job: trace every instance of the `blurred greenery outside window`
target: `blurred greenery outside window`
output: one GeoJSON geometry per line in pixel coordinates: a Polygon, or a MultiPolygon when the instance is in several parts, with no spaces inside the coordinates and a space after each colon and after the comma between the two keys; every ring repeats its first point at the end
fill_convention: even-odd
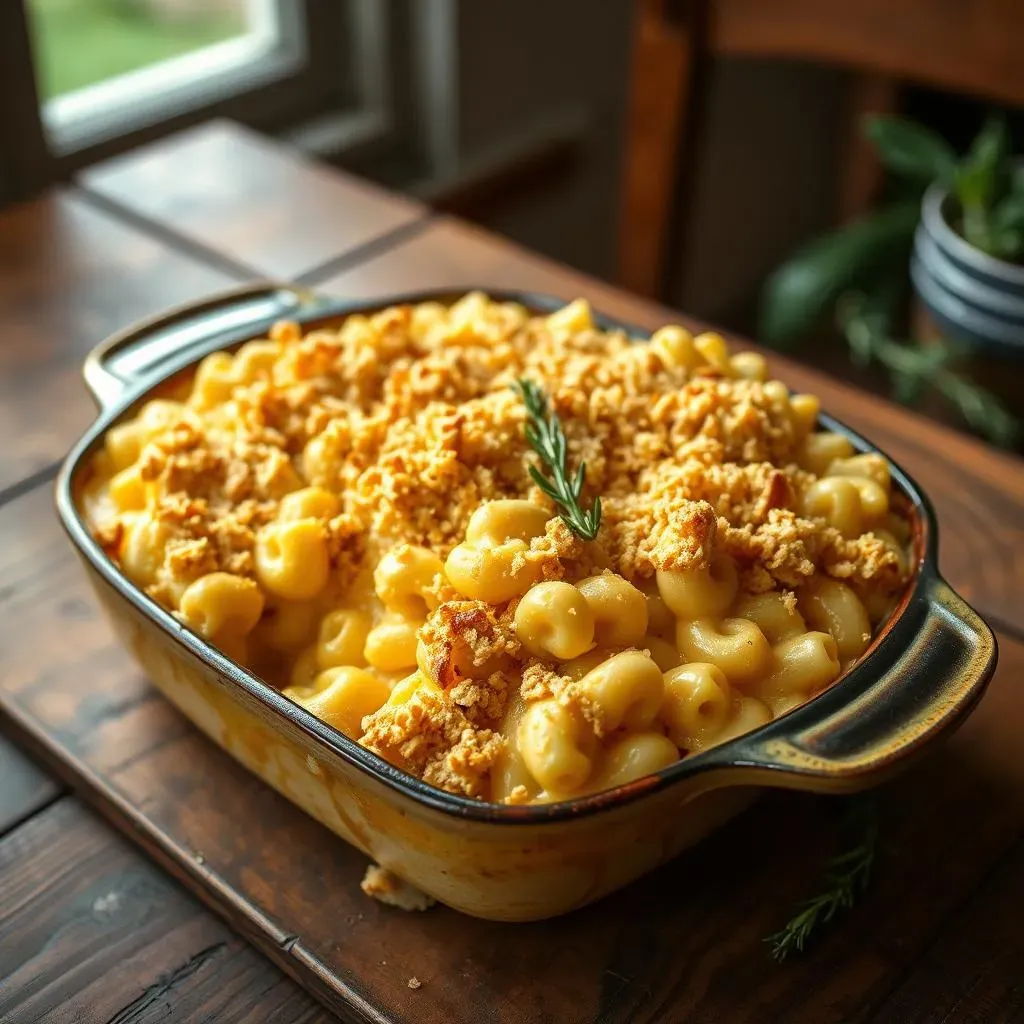
{"type": "Polygon", "coordinates": [[[41,102],[244,35],[250,27],[250,4],[245,0],[32,0],[30,5],[38,66],[41,102]]]}
{"type": "Polygon", "coordinates": [[[412,158],[421,140],[408,129],[417,100],[418,67],[412,66],[412,41],[419,26],[420,0],[121,0],[0,0],[0,193],[0,204],[27,198],[91,165],[216,118],[230,119],[261,132],[282,137],[303,150],[366,167],[412,158]]]}
{"type": "Polygon", "coordinates": [[[246,123],[298,123],[335,105],[335,109],[348,112],[355,105],[351,75],[331,57],[349,51],[349,0],[14,0],[24,4],[27,31],[32,49],[40,116],[50,156],[70,159],[80,166],[165,131],[201,121],[204,115],[233,117],[246,123]]]}

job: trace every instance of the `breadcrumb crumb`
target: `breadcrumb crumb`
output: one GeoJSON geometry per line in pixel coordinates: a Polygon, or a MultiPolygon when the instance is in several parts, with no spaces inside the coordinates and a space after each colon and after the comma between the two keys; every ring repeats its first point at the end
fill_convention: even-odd
{"type": "Polygon", "coordinates": [[[408,911],[425,911],[437,903],[434,899],[389,871],[376,864],[369,864],[361,884],[363,893],[387,905],[408,911]]]}

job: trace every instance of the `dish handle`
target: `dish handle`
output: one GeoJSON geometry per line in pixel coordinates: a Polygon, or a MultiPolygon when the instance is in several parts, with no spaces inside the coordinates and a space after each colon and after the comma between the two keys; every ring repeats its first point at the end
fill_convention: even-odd
{"type": "Polygon", "coordinates": [[[185,305],[136,324],[109,337],[95,347],[86,358],[83,369],[86,384],[100,409],[105,409],[116,403],[128,388],[155,375],[166,363],[194,350],[199,351],[214,339],[230,335],[233,340],[269,327],[277,319],[314,311],[322,301],[310,290],[278,282],[263,281],[220,293],[200,302],[185,305]]]}
{"type": "MultiPolygon", "coordinates": [[[[761,784],[825,792],[847,792],[866,788],[885,777],[889,770],[960,724],[978,702],[994,670],[998,655],[994,635],[981,618],[938,575],[921,579],[921,586],[870,656],[840,684],[779,721],[722,747],[719,767],[723,769],[722,784],[733,784],[736,771],[761,784]]],[[[711,750],[708,761],[713,762],[718,751],[711,750]]]]}

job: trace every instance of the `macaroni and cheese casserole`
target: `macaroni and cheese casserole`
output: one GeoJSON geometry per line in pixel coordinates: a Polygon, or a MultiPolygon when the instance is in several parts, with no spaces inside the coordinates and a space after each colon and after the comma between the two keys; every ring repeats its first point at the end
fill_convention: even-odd
{"type": "Polygon", "coordinates": [[[453,305],[398,306],[304,334],[296,323],[279,322],[266,338],[206,357],[192,374],[109,430],[92,464],[85,502],[92,530],[126,576],[193,630],[313,714],[402,769],[448,791],[508,804],[553,801],[621,785],[766,723],[826,688],[863,653],[908,578],[907,524],[891,506],[889,466],[880,454],[857,454],[843,435],[815,431],[819,402],[770,379],[761,355],[730,351],[720,335],[667,326],[642,341],[596,327],[583,299],[545,317],[474,292],[453,305]],[[543,394],[564,435],[562,457],[589,505],[600,497],[595,539],[586,539],[537,481],[539,466],[518,381],[543,394]]]}

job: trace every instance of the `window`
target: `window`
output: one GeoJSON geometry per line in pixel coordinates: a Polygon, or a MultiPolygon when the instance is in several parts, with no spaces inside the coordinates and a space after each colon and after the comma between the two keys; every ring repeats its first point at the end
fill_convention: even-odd
{"type": "Polygon", "coordinates": [[[331,102],[340,106],[352,90],[343,70],[350,62],[338,60],[331,71],[324,58],[329,49],[346,52],[351,4],[312,0],[59,0],[27,0],[42,118],[51,147],[57,155],[76,153],[139,129],[224,104],[223,112],[252,122],[264,117],[308,115],[331,102]]]}
{"type": "Polygon", "coordinates": [[[303,60],[295,18],[299,5],[267,0],[30,0],[29,7],[43,120],[58,151],[65,151],[121,133],[130,122],[134,127],[206,103],[294,70],[303,60]]]}
{"type": "Polygon", "coordinates": [[[244,35],[252,26],[254,7],[263,15],[269,5],[232,0],[203,7],[195,3],[163,0],[30,0],[29,5],[42,99],[49,102],[139,69],[165,63],[170,59],[244,35]]]}
{"type": "Polygon", "coordinates": [[[372,150],[396,135],[395,101],[406,78],[398,74],[394,57],[394,9],[404,9],[404,1],[383,4],[380,0],[0,0],[0,174],[12,196],[25,195],[90,163],[211,117],[226,116],[266,132],[289,135],[342,159],[350,149],[372,150]]]}

